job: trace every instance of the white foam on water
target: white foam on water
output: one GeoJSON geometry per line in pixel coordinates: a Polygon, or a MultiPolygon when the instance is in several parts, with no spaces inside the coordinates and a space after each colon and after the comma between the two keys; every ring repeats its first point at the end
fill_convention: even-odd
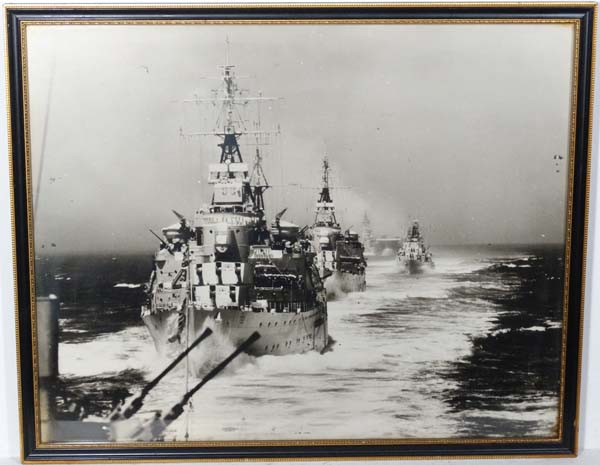
{"type": "MultiPolygon", "coordinates": [[[[195,396],[182,417],[168,428],[165,440],[183,440],[188,431],[190,440],[319,439],[442,437],[455,436],[464,427],[464,415],[452,412],[444,400],[448,391],[456,387],[456,382],[441,376],[449,364],[471,354],[473,339],[490,332],[501,309],[476,296],[453,301],[447,298],[453,288],[482,286],[478,282],[452,280],[452,275],[462,275],[490,266],[492,256],[479,253],[460,255],[457,251],[433,250],[436,267],[420,275],[410,276],[402,272],[394,259],[368,261],[367,292],[347,294],[328,304],[330,334],[336,342],[332,351],[321,354],[314,352],[285,356],[240,357],[223,373],[203,387],[195,396]]],[[[78,376],[117,372],[130,368],[146,370],[148,379],[169,362],[158,358],[150,338],[142,326],[95,338],[94,342],[61,345],[61,372],[78,376]]],[[[168,410],[198,381],[197,377],[227,356],[235,348],[216,333],[202,343],[188,362],[182,363],[151,392],[145,403],[145,410],[168,410]]],[[[537,401],[541,409],[529,410],[513,405],[508,412],[484,412],[480,414],[509,419],[515,415],[541,423],[538,434],[550,434],[553,423],[548,417],[553,405],[537,401]]]]}
{"type": "Polygon", "coordinates": [[[558,329],[562,328],[562,322],[558,321],[547,320],[543,323],[548,327],[546,328],[558,329]]]}
{"type": "MultiPolygon", "coordinates": [[[[210,440],[242,438],[250,440],[264,438],[287,439],[395,437],[439,437],[451,435],[459,428],[459,420],[442,414],[448,409],[442,399],[442,392],[452,387],[452,382],[440,378],[435,372],[445,364],[468,355],[471,349],[471,338],[485,334],[492,326],[491,320],[496,314],[494,308],[452,309],[441,315],[434,310],[406,312],[401,303],[408,297],[430,299],[444,299],[457,283],[442,277],[438,270],[414,278],[399,274],[395,261],[370,262],[367,292],[349,294],[328,304],[330,333],[336,341],[332,351],[321,355],[315,352],[282,357],[264,356],[209,384],[198,395],[188,419],[168,431],[172,438],[183,438],[189,423],[190,438],[210,440]],[[365,327],[362,320],[379,311],[378,305],[397,305],[399,310],[393,332],[384,324],[378,329],[365,327]]],[[[470,267],[457,265],[463,271],[481,266],[477,264],[470,267]]],[[[468,286],[477,283],[459,283],[468,286]]]]}
{"type": "Polygon", "coordinates": [[[127,283],[118,283],[113,286],[116,288],[129,288],[133,289],[135,288],[139,288],[143,286],[143,284],[127,283]]]}
{"type": "Polygon", "coordinates": [[[167,362],[155,352],[151,339],[145,327],[140,327],[129,328],[115,333],[102,335],[89,342],[77,343],[64,343],[59,345],[59,365],[61,375],[72,376],[112,375],[128,369],[138,369],[152,374],[167,362]]]}

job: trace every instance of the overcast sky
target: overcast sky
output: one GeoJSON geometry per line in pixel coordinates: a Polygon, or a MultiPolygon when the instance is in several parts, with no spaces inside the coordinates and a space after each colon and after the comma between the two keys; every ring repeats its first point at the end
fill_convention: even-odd
{"type": "MultiPolygon", "coordinates": [[[[265,151],[265,173],[274,187],[266,193],[269,214],[288,206],[287,219],[302,224],[312,221],[322,155],[328,155],[333,169],[334,195],[342,225],[358,228],[367,210],[376,234],[404,234],[409,219],[420,219],[428,241],[437,244],[563,242],[564,235],[573,37],[571,25],[541,25],[476,25],[110,26],[29,26],[27,35],[29,71],[34,192],[39,192],[35,221],[37,249],[54,241],[57,251],[136,251],[155,248],[156,242],[148,232],[175,222],[171,208],[191,216],[197,207],[210,201],[210,188],[205,184],[207,163],[218,161],[217,137],[181,138],[179,132],[208,131],[213,114],[209,107],[181,104],[184,99],[210,96],[210,90],[219,86],[217,66],[225,62],[227,36],[230,43],[230,60],[241,77],[240,86],[254,93],[283,98],[263,110],[266,129],[278,123],[282,132],[265,151]],[[556,167],[555,154],[565,157],[556,167]]],[[[254,149],[251,138],[243,148],[246,161],[251,162],[254,149]]]]}

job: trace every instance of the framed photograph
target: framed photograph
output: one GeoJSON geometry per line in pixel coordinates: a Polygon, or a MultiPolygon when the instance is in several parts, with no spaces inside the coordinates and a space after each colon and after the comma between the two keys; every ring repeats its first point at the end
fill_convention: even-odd
{"type": "Polygon", "coordinates": [[[19,5],[7,7],[10,158],[16,280],[22,459],[25,463],[198,460],[387,459],[439,457],[565,457],[577,453],[590,157],[596,3],[171,5],[19,5]]]}

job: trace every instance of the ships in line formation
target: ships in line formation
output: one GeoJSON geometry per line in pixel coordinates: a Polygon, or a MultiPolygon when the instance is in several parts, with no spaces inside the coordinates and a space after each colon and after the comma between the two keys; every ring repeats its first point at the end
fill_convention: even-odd
{"type": "MultiPolygon", "coordinates": [[[[366,268],[365,249],[357,233],[349,230],[343,231],[337,219],[329,181],[330,169],[327,159],[323,159],[322,186],[316,206],[314,224],[303,228],[282,219],[286,209],[278,213],[270,224],[265,215],[264,193],[269,186],[262,168],[258,143],[252,170],[243,160],[239,140],[245,133],[236,107],[249,101],[238,88],[233,65],[223,65],[221,95],[212,100],[221,104],[219,129],[213,133],[221,139],[219,163],[208,165],[208,183],[214,188],[210,205],[197,210],[193,218],[189,219],[174,211],[180,222],[162,229],[163,238],[155,233],[161,245],[154,258],[154,266],[148,285],[148,302],[142,307],[141,316],[158,350],[162,352],[174,347],[178,349],[194,340],[208,327],[237,347],[257,331],[261,339],[248,347],[247,352],[253,355],[281,355],[311,351],[324,351],[331,342],[328,332],[327,299],[339,292],[360,292],[366,289],[366,268]]],[[[422,238],[416,241],[417,249],[401,247],[398,258],[412,263],[421,259],[422,238]]],[[[404,244],[413,244],[413,236],[409,235],[404,244]]],[[[269,100],[262,97],[253,97],[254,101],[269,100]]],[[[427,261],[431,262],[431,254],[427,254],[427,261]]]]}
{"type": "MultiPolygon", "coordinates": [[[[154,266],[148,286],[148,301],[140,313],[159,351],[163,351],[171,344],[187,344],[208,327],[216,331],[237,346],[257,331],[262,337],[247,350],[253,355],[302,353],[310,350],[323,351],[329,343],[327,312],[327,293],[325,282],[334,276],[344,281],[343,275],[352,275],[346,287],[350,292],[355,281],[360,291],[365,288],[364,271],[366,264],[357,234],[350,232],[342,233],[335,217],[335,208],[330,196],[328,182],[324,184],[317,207],[315,224],[310,228],[302,228],[283,220],[284,210],[269,224],[265,216],[264,192],[269,187],[262,169],[258,144],[252,172],[243,160],[238,139],[244,134],[236,107],[247,101],[238,89],[233,65],[222,66],[222,92],[216,100],[221,102],[221,129],[213,133],[221,139],[219,163],[208,166],[208,183],[214,188],[210,205],[197,211],[191,220],[176,212],[179,222],[162,230],[161,245],[154,258],[154,266]]],[[[325,161],[325,176],[328,180],[328,167],[325,161]]]]}
{"type": "Polygon", "coordinates": [[[425,240],[420,228],[419,220],[414,220],[408,229],[407,235],[402,239],[385,237],[379,238],[375,238],[372,233],[369,219],[366,213],[363,220],[363,232],[362,239],[364,244],[365,256],[392,256],[395,252],[398,263],[410,274],[417,274],[423,271],[425,264],[430,268],[434,268],[433,256],[428,246],[425,245],[425,240]],[[397,252],[393,251],[397,248],[397,252]]]}

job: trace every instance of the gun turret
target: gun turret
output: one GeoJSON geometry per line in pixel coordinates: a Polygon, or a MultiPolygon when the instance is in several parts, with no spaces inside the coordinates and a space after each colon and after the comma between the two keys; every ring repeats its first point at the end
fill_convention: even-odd
{"type": "Polygon", "coordinates": [[[300,229],[298,233],[298,237],[300,238],[304,238],[305,234],[309,228],[309,227],[310,226],[306,225],[300,229]]]}
{"type": "Polygon", "coordinates": [[[193,231],[185,216],[173,209],[172,211],[179,220],[180,222],[180,230],[182,234],[183,238],[186,242],[189,238],[193,237],[193,231]]]}
{"type": "Polygon", "coordinates": [[[169,248],[167,242],[151,229],[149,229],[150,233],[154,235],[160,242],[162,247],[165,248],[172,254],[172,252],[169,248]]]}
{"type": "Polygon", "coordinates": [[[278,229],[280,228],[280,223],[281,219],[287,210],[288,209],[287,207],[283,209],[283,210],[276,214],[275,219],[275,224],[278,229]]]}
{"type": "Polygon", "coordinates": [[[173,209],[171,210],[180,221],[182,225],[187,225],[187,220],[184,215],[180,214],[180,213],[173,209]]]}

